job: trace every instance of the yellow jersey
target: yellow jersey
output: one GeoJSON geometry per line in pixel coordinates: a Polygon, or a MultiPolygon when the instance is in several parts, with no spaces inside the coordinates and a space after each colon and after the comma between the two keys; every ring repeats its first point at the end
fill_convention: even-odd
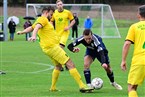
{"type": "Polygon", "coordinates": [[[128,40],[132,42],[133,44],[134,42],[134,51],[132,61],[132,65],[145,65],[145,21],[141,21],[132,25],[131,26],[129,29],[128,34],[126,38],[126,40],[128,40]]]}
{"type": "MultiPolygon", "coordinates": [[[[55,11],[51,19],[52,22],[56,21],[55,22],[55,29],[57,34],[61,37],[62,33],[65,32],[66,33],[64,30],[64,28],[68,26],[71,20],[75,19],[74,18],[72,14],[69,10],[64,9],[62,12],[58,12],[58,10],[55,10],[55,11]]],[[[69,33],[69,29],[67,32],[69,33]]]]}
{"type": "Polygon", "coordinates": [[[59,45],[59,39],[54,30],[54,28],[52,24],[50,23],[46,17],[42,16],[43,17],[38,17],[38,18],[32,26],[34,29],[36,25],[37,24],[41,24],[42,26],[42,28],[38,30],[38,34],[37,34],[40,45],[42,49],[45,48],[45,49],[48,48],[53,47],[57,45],[59,45]]]}

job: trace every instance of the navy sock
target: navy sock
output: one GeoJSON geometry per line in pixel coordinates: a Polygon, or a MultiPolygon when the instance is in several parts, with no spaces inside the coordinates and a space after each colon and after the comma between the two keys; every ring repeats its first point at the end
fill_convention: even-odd
{"type": "Polygon", "coordinates": [[[113,71],[112,73],[108,74],[110,73],[107,73],[108,79],[109,77],[110,82],[114,82],[114,76],[113,71]]]}
{"type": "Polygon", "coordinates": [[[84,74],[87,85],[88,84],[92,83],[91,82],[91,73],[89,69],[85,70],[84,69],[84,74]]]}

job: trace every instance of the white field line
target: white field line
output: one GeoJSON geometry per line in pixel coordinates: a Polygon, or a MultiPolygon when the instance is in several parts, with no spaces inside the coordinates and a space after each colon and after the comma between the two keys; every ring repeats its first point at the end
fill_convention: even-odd
{"type": "Polygon", "coordinates": [[[3,72],[9,72],[22,73],[38,73],[50,70],[51,70],[55,67],[53,65],[44,63],[30,62],[24,62],[10,61],[2,61],[2,63],[22,63],[33,64],[38,65],[47,66],[48,68],[41,70],[31,72],[27,72],[15,71],[6,71],[6,70],[3,72]]]}

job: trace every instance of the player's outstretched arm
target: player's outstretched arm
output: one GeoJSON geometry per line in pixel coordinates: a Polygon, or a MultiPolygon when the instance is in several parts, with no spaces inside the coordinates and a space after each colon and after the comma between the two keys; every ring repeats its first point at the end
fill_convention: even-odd
{"type": "Polygon", "coordinates": [[[31,26],[27,28],[22,31],[18,31],[17,34],[19,35],[24,34],[30,32],[34,31],[33,30],[32,26],[31,26]]]}
{"type": "Polygon", "coordinates": [[[70,43],[67,48],[71,51],[75,53],[80,51],[80,48],[76,47],[73,46],[73,43],[70,43]]]}
{"type": "Polygon", "coordinates": [[[38,30],[42,28],[42,25],[40,24],[36,24],[36,25],[32,33],[32,36],[27,40],[32,41],[34,41],[32,42],[36,41],[38,30]]]}

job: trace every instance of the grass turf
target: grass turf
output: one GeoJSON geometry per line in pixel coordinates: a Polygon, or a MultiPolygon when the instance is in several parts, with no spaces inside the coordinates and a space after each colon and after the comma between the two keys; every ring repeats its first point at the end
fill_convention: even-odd
{"type": "MultiPolygon", "coordinates": [[[[49,92],[49,90],[51,83],[51,78],[52,66],[53,66],[48,57],[44,55],[39,46],[38,42],[33,43],[25,41],[25,37],[24,35],[20,36],[15,35],[15,40],[13,41],[0,42],[0,70],[2,70],[6,72],[8,74],[4,75],[0,75],[0,97],[77,97],[111,97],[128,97],[127,94],[127,76],[131,60],[132,53],[133,49],[133,47],[131,47],[131,51],[129,53],[127,60],[128,66],[128,70],[125,72],[121,71],[120,67],[121,57],[122,48],[124,41],[128,28],[119,28],[122,38],[107,39],[103,39],[109,51],[110,60],[111,62],[111,66],[113,69],[115,76],[115,81],[122,85],[123,89],[122,91],[119,91],[115,89],[110,85],[109,81],[105,72],[101,67],[97,60],[91,65],[92,77],[92,78],[97,77],[103,78],[104,84],[103,88],[99,90],[95,90],[94,93],[83,94],[79,92],[79,89],[76,83],[70,75],[68,71],[65,71],[61,73],[58,81],[57,86],[61,91],[59,92],[49,92]]],[[[72,59],[76,65],[76,67],[80,73],[84,82],[85,82],[83,74],[83,58],[85,50],[85,49],[86,48],[81,45],[79,46],[81,50],[79,53],[74,54],[67,50],[67,47],[65,50],[72,59]]],[[[138,90],[139,97],[145,97],[145,84],[142,85],[144,86],[139,87],[138,90]]],[[[70,40],[67,42],[69,43],[72,41],[70,40]]]]}

